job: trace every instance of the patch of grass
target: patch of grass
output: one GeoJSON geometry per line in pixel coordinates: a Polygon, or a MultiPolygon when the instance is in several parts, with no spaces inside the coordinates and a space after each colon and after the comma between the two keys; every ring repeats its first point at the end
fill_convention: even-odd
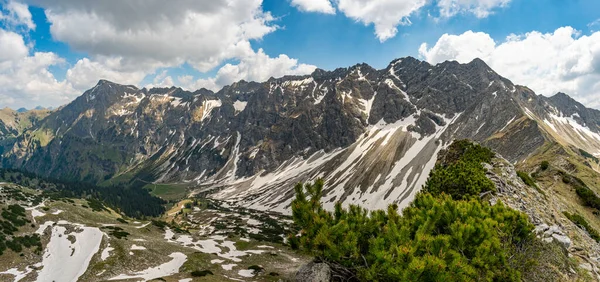
{"type": "Polygon", "coordinates": [[[580,215],[575,213],[571,214],[566,211],[562,213],[570,220],[575,224],[587,232],[590,236],[591,237],[598,242],[600,242],[600,234],[597,230],[593,229],[585,219],[580,215]]]}
{"type": "Polygon", "coordinates": [[[150,194],[168,201],[177,200],[185,198],[187,194],[187,186],[184,184],[148,184],[143,187],[150,191],[150,194]]]}
{"type": "Polygon", "coordinates": [[[218,269],[212,268],[216,266],[210,263],[212,255],[200,252],[195,252],[187,256],[188,258],[181,268],[181,271],[185,272],[189,272],[196,271],[200,269],[215,271],[218,269]]]}
{"type": "Polygon", "coordinates": [[[101,228],[110,230],[109,233],[109,235],[113,236],[118,239],[126,239],[130,234],[122,229],[122,228],[114,226],[106,226],[101,228]]]}

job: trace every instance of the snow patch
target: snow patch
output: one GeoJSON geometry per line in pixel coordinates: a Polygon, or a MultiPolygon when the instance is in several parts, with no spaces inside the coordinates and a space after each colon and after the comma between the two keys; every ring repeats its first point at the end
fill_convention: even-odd
{"type": "Polygon", "coordinates": [[[248,102],[244,101],[242,101],[236,100],[233,104],[233,106],[237,114],[238,113],[244,111],[246,107],[248,102]]]}
{"type": "Polygon", "coordinates": [[[172,260],[161,265],[138,272],[131,275],[121,274],[108,280],[120,280],[140,278],[145,281],[154,279],[175,274],[179,272],[179,268],[184,264],[188,257],[184,253],[176,252],[169,255],[172,259],[172,260]]]}
{"type": "Polygon", "coordinates": [[[90,227],[80,227],[80,232],[74,232],[67,235],[67,229],[63,226],[53,226],[52,235],[44,253],[42,263],[43,267],[38,277],[38,281],[77,281],[81,275],[85,273],[91,259],[99,250],[103,234],[98,228],[90,227]],[[69,235],[75,237],[75,242],[71,243],[68,238],[69,235]]]}

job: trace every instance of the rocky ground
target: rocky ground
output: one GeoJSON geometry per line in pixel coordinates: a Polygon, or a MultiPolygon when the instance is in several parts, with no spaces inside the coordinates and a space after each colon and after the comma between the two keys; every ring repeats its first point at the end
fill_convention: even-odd
{"type": "MultiPolygon", "coordinates": [[[[536,226],[535,231],[538,237],[549,247],[557,249],[557,257],[553,258],[560,261],[559,257],[564,257],[561,267],[555,268],[550,276],[556,279],[556,281],[600,280],[600,245],[584,230],[566,218],[563,212],[569,210],[563,201],[556,195],[556,191],[545,183],[533,187],[526,185],[518,175],[514,165],[502,158],[494,158],[491,164],[486,164],[487,175],[495,184],[498,192],[486,196],[492,204],[500,201],[513,208],[521,211],[528,215],[532,223],[536,226]]],[[[543,258],[541,263],[553,264],[543,258]]],[[[561,183],[560,179],[554,180],[561,183]]]]}

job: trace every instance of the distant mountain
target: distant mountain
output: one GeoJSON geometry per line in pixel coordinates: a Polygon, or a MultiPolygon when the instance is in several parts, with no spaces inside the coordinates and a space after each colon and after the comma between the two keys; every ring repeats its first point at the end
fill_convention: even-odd
{"type": "Polygon", "coordinates": [[[239,81],[215,93],[204,88],[191,93],[178,88],[140,89],[103,80],[79,97],[21,133],[16,140],[4,149],[2,166],[25,169],[42,175],[100,183],[104,181],[186,182],[198,192],[222,199],[237,199],[243,206],[284,211],[292,199],[294,182],[326,178],[325,206],[332,206],[335,201],[358,203],[371,208],[382,207],[389,203],[407,204],[424,182],[435,163],[437,153],[454,139],[470,138],[492,148],[512,162],[523,161],[549,142],[578,147],[594,155],[600,155],[600,111],[587,108],[561,93],[549,98],[537,95],[527,87],[515,85],[495,72],[478,58],[467,64],[448,62],[434,65],[409,57],[392,61],[385,69],[377,70],[365,64],[330,71],[318,70],[308,76],[288,76],[260,83],[239,81]]]}
{"type": "Polygon", "coordinates": [[[2,152],[1,146],[5,143],[7,139],[13,139],[17,136],[23,133],[24,131],[37,125],[37,123],[47,116],[49,115],[50,111],[45,109],[39,110],[24,111],[24,112],[15,111],[9,108],[0,109],[0,152],[2,152]]]}

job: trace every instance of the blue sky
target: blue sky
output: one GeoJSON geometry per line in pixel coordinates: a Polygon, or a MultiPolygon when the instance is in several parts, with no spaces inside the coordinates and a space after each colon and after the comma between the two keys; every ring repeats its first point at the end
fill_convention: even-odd
{"type": "Polygon", "coordinates": [[[0,18],[0,52],[7,50],[0,62],[0,107],[56,106],[67,103],[101,79],[147,87],[176,85],[192,90],[202,87],[216,90],[236,80],[265,80],[269,77],[287,74],[308,74],[317,67],[329,70],[364,62],[381,69],[395,58],[411,56],[434,63],[449,60],[467,61],[479,56],[501,74],[518,83],[530,86],[538,93],[549,95],[562,91],[595,108],[600,94],[600,32],[600,1],[594,0],[403,0],[266,0],[202,1],[178,0],[169,7],[157,0],[141,1],[135,6],[129,1],[114,2],[83,0],[0,0],[2,11],[0,18]]]}

